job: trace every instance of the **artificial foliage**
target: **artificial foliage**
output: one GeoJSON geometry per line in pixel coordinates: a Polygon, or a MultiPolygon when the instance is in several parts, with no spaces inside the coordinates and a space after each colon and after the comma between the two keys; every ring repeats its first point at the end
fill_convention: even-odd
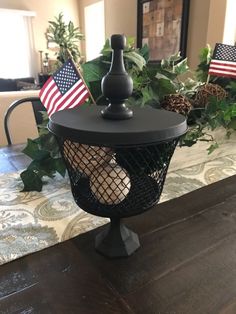
{"type": "MultiPolygon", "coordinates": [[[[138,107],[151,106],[158,109],[175,111],[185,115],[187,119],[189,128],[187,133],[179,140],[179,146],[192,146],[198,141],[205,141],[209,142],[208,154],[212,152],[219,146],[210,132],[220,126],[225,128],[227,138],[236,128],[236,82],[233,80],[213,77],[209,80],[207,77],[208,69],[212,54],[212,49],[208,46],[201,51],[199,65],[195,72],[190,72],[186,59],[182,59],[179,53],[171,56],[160,63],[154,64],[148,62],[149,54],[148,46],[146,45],[140,49],[134,47],[134,39],[128,38],[126,46],[124,50],[124,61],[127,72],[132,76],[134,89],[132,95],[127,101],[128,106],[138,107]],[[200,97],[200,93],[207,94],[203,102],[200,97]],[[184,75],[192,78],[183,79],[184,75]]],[[[32,162],[26,170],[21,175],[24,185],[24,191],[34,190],[41,191],[43,186],[45,177],[53,177],[57,172],[64,176],[65,174],[65,168],[59,152],[58,146],[54,137],[47,129],[48,118],[45,112],[43,124],[39,126],[39,138],[32,140],[29,139],[26,147],[23,152],[32,158],[32,162]]],[[[106,105],[107,101],[102,94],[101,89],[101,81],[103,77],[109,70],[111,63],[112,50],[110,46],[109,40],[107,40],[98,58],[81,64],[81,69],[84,78],[97,105],[106,105]]]]}
{"type": "Polygon", "coordinates": [[[75,63],[78,64],[80,61],[81,53],[80,55],[79,45],[80,41],[84,39],[84,35],[80,31],[79,27],[75,27],[74,23],[70,20],[67,24],[64,20],[63,12],[61,13],[51,21],[49,21],[49,25],[46,34],[48,40],[53,42],[59,46],[55,53],[57,60],[56,67],[60,67],[69,56],[71,54],[75,63]]]}

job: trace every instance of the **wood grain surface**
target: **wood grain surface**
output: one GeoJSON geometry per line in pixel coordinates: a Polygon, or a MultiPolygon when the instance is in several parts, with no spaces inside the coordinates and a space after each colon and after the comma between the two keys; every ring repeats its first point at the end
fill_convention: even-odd
{"type": "MultiPolygon", "coordinates": [[[[140,238],[141,248],[130,257],[114,260],[105,258],[94,250],[94,236],[103,229],[103,226],[62,243],[3,265],[0,268],[0,313],[44,313],[62,313],[101,314],[112,313],[183,314],[236,314],[236,175],[228,178],[175,199],[158,205],[141,215],[125,219],[125,224],[134,231],[138,233],[140,238]]],[[[14,167],[22,165],[25,161],[20,163],[20,154],[16,155],[9,162],[14,167]]],[[[0,159],[3,160],[3,153],[0,153],[0,159]]]]}

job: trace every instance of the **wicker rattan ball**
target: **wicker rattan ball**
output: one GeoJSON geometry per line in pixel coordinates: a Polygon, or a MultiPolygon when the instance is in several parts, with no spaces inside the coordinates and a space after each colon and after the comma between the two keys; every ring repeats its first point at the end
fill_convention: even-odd
{"type": "Polygon", "coordinates": [[[69,140],[64,141],[64,155],[66,159],[74,170],[80,170],[87,175],[90,176],[93,171],[104,164],[109,163],[112,158],[112,149],[105,147],[93,146],[82,144],[76,142],[72,142],[69,140]]]}
{"type": "Polygon", "coordinates": [[[220,85],[216,84],[209,83],[200,87],[197,92],[194,101],[194,107],[206,107],[208,104],[210,97],[216,97],[217,100],[223,100],[227,95],[227,93],[220,85]]]}
{"type": "Polygon", "coordinates": [[[116,164],[112,164],[102,167],[96,170],[98,171],[93,172],[90,178],[90,187],[92,192],[94,196],[100,203],[110,205],[114,204],[118,204],[123,201],[129,192],[131,186],[130,179],[126,171],[116,164]]]}
{"type": "Polygon", "coordinates": [[[191,103],[190,102],[185,96],[178,94],[169,94],[171,95],[166,95],[161,103],[161,107],[165,109],[166,110],[175,112],[183,115],[187,115],[190,111],[192,107],[191,103]]]}

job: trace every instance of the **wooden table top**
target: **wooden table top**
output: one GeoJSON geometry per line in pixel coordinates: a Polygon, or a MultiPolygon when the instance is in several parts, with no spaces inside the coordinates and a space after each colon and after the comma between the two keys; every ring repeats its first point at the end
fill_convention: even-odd
{"type": "MultiPolygon", "coordinates": [[[[185,195],[179,198],[158,205],[141,215],[125,219],[126,225],[138,234],[140,238],[141,248],[131,256],[126,258],[111,260],[104,257],[94,251],[94,236],[105,227],[101,227],[49,248],[0,266],[0,313],[61,313],[104,314],[108,313],[187,314],[236,314],[236,308],[236,175],[185,195]]],[[[14,167],[19,167],[20,155],[19,151],[9,163],[14,167]]],[[[0,162],[2,162],[4,153],[0,152],[0,162]]]]}

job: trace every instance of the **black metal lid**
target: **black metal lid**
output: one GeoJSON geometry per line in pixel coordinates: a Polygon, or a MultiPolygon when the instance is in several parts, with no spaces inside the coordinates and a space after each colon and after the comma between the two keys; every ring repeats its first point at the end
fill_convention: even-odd
{"type": "Polygon", "coordinates": [[[167,140],[181,136],[187,131],[187,124],[184,116],[176,113],[164,110],[160,110],[149,107],[141,108],[135,108],[133,118],[129,120],[107,120],[103,119],[100,113],[101,111],[101,106],[81,106],[74,109],[59,111],[53,114],[50,119],[48,127],[51,132],[60,137],[71,139],[71,140],[86,144],[109,145],[126,145],[149,144],[167,140]]]}

